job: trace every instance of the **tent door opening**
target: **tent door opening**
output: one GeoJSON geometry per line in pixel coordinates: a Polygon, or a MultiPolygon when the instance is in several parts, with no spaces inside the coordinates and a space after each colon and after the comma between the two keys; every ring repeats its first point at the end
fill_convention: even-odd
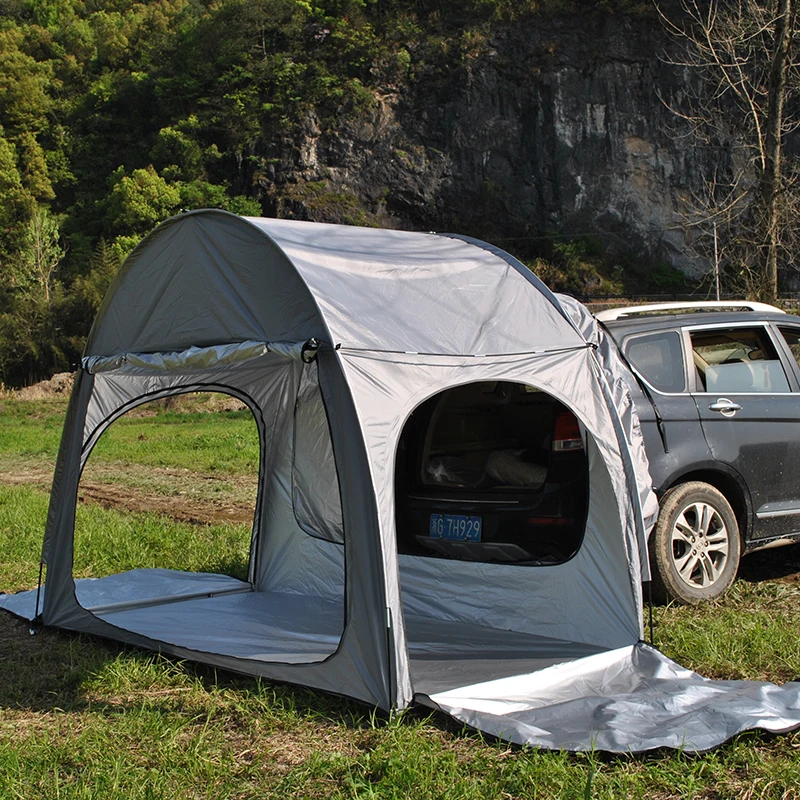
{"type": "Polygon", "coordinates": [[[261,446],[259,431],[253,413],[241,399],[218,392],[194,392],[161,397],[135,406],[107,425],[92,447],[82,471],[78,494],[80,512],[76,518],[73,551],[73,578],[106,578],[102,585],[82,582],[77,597],[85,610],[104,615],[214,595],[251,591],[250,568],[257,500],[261,446]],[[133,575],[133,584],[108,578],[118,573],[133,575]]]}
{"type": "MultiPolygon", "coordinates": [[[[123,497],[123,508],[116,513],[92,504],[82,508],[75,526],[73,572],[76,599],[82,608],[112,626],[171,646],[256,661],[297,664],[320,662],[336,652],[344,629],[344,554],[340,501],[328,421],[317,380],[316,367],[270,353],[213,376],[215,386],[228,385],[237,397],[205,393],[182,394],[181,380],[164,375],[158,402],[140,404],[108,425],[99,438],[93,435],[80,490],[87,498],[100,491],[123,497]],[[150,487],[150,499],[161,513],[138,513],[134,506],[143,488],[150,487]]],[[[125,393],[136,399],[137,377],[112,372],[98,376],[97,398],[125,393]]]]}

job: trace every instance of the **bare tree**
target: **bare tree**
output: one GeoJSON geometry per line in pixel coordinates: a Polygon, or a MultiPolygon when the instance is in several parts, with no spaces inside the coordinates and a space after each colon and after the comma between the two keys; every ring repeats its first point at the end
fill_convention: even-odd
{"type": "Polygon", "coordinates": [[[714,244],[725,251],[729,272],[733,270],[747,294],[773,303],[777,296],[779,263],[794,264],[798,256],[789,213],[797,201],[793,170],[784,166],[784,136],[800,123],[795,102],[800,82],[793,46],[796,38],[796,0],[680,0],[680,13],[659,12],[666,29],[680,42],[681,55],[667,60],[686,71],[686,92],[666,104],[684,122],[694,144],[707,149],[708,174],[704,176],[703,187],[691,199],[687,218],[698,229],[714,231],[714,244]]]}

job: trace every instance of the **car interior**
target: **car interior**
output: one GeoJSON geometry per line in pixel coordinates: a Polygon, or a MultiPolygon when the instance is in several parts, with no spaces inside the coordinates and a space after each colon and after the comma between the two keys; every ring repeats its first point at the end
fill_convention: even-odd
{"type": "Polygon", "coordinates": [[[727,330],[691,332],[692,352],[700,390],[711,393],[737,392],[748,393],[789,392],[789,384],[774,348],[763,330],[735,328],[727,330]]]}
{"type": "Polygon", "coordinates": [[[399,443],[396,468],[398,544],[400,552],[412,555],[533,564],[561,563],[573,555],[580,545],[587,511],[588,473],[584,443],[578,421],[561,403],[535,387],[509,382],[470,383],[435,396],[420,406],[406,424],[399,443]]]}

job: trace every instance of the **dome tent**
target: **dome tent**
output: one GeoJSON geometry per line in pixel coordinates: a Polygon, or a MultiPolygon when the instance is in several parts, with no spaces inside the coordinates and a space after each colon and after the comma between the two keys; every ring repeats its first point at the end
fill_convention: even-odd
{"type": "MultiPolygon", "coordinates": [[[[424,702],[497,736],[552,748],[638,750],[663,745],[702,750],[755,723],[776,730],[800,723],[800,712],[777,714],[774,724],[732,684],[742,714],[712,725],[700,708],[693,728],[683,712],[710,685],[642,643],[641,582],[646,577],[646,525],[655,510],[642,444],[621,364],[581,306],[554,295],[520,263],[489,245],[463,237],[241,217],[218,211],[199,211],[172,218],[154,230],[127,259],[109,290],[90,334],[68,411],[42,551],[48,574],[44,589],[0,598],[0,606],[48,625],[91,633],[246,673],[331,691],[388,709],[424,702]],[[499,382],[544,392],[578,417],[588,468],[588,500],[578,548],[567,560],[536,565],[431,557],[400,549],[396,457],[407,424],[427,401],[457,387],[499,382]],[[247,578],[142,568],[94,580],[73,580],[72,561],[76,498],[81,468],[104,430],[121,415],[148,400],[194,391],[224,391],[247,403],[257,423],[261,449],[259,483],[247,578]]],[[[717,683],[707,693],[710,703],[721,691],[717,683]]]]}

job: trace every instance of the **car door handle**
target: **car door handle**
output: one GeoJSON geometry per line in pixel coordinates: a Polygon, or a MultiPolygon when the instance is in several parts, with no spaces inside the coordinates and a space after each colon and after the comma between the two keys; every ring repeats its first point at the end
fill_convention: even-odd
{"type": "Polygon", "coordinates": [[[709,405],[707,409],[721,413],[723,416],[730,417],[734,416],[736,412],[742,409],[742,406],[726,398],[719,398],[716,402],[709,405]]]}

